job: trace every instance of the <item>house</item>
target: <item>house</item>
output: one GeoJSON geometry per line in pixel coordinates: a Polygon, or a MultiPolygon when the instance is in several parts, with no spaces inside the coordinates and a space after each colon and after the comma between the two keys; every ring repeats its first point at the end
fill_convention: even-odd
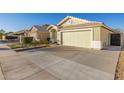
{"type": "Polygon", "coordinates": [[[116,45],[118,46],[123,45],[122,33],[115,30],[114,30],[106,25],[102,22],[91,21],[74,17],[70,16],[68,16],[66,17],[56,25],[50,25],[48,28],[48,29],[50,33],[50,38],[51,42],[61,44],[61,45],[72,46],[78,47],[91,48],[100,49],[105,48],[112,45],[116,45]]]}
{"type": "Polygon", "coordinates": [[[28,32],[27,30],[27,34],[26,32],[27,36],[33,37],[35,41],[43,41],[48,39],[46,38],[50,38],[50,34],[48,30],[47,29],[48,25],[38,26],[40,25],[34,25],[28,32]]]}
{"type": "Polygon", "coordinates": [[[17,40],[21,43],[22,43],[23,38],[27,36],[27,34],[28,30],[26,29],[22,29],[24,30],[21,30],[13,33],[15,34],[12,35],[17,36],[17,40]]]}

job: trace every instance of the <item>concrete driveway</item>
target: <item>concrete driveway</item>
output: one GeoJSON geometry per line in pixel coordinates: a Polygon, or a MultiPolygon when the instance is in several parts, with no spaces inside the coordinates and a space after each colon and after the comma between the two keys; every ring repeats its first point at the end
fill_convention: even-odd
{"type": "MultiPolygon", "coordinates": [[[[80,48],[73,47],[60,46],[51,48],[34,49],[29,51],[19,52],[17,53],[11,50],[7,50],[13,52],[13,54],[11,53],[6,53],[9,55],[1,56],[0,61],[3,75],[4,74],[4,79],[24,79],[28,80],[33,79],[33,80],[40,79],[53,79],[72,80],[85,80],[89,79],[91,80],[110,79],[114,79],[115,71],[118,58],[120,50],[120,47],[110,47],[106,50],[96,50],[80,48]]],[[[4,52],[3,55],[5,52],[4,50],[4,52]]]]}

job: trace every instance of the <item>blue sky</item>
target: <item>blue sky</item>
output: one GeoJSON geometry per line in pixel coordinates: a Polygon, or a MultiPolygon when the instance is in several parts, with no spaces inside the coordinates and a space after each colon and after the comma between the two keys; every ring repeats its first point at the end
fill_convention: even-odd
{"type": "Polygon", "coordinates": [[[13,31],[18,31],[24,29],[30,28],[33,25],[51,24],[56,24],[63,19],[63,18],[67,16],[67,15],[76,17],[85,19],[94,21],[98,21],[103,22],[107,25],[113,28],[119,28],[123,30],[124,30],[124,13],[118,13],[120,14],[114,13],[9,13],[3,14],[5,13],[0,13],[0,29],[4,29],[8,32],[11,31],[15,32],[13,31]]]}

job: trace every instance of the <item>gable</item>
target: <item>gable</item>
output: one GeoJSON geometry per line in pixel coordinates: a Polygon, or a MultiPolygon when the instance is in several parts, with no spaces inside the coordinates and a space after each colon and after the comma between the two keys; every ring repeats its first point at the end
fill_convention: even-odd
{"type": "Polygon", "coordinates": [[[30,31],[30,33],[33,33],[37,31],[38,29],[34,27],[32,27],[30,31]]]}
{"type": "Polygon", "coordinates": [[[70,18],[69,19],[62,23],[61,26],[68,26],[73,25],[82,24],[83,22],[82,21],[70,18]]]}
{"type": "Polygon", "coordinates": [[[89,21],[87,20],[74,17],[70,16],[65,17],[62,21],[61,20],[58,24],[58,26],[64,26],[77,25],[79,24],[90,23],[94,21],[89,21]]]}

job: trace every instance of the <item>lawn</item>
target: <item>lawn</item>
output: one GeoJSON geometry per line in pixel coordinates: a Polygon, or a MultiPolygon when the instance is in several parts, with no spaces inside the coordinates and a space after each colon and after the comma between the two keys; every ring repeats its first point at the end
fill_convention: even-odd
{"type": "Polygon", "coordinates": [[[16,43],[18,44],[10,44],[6,45],[13,49],[19,48],[23,48],[22,44],[16,43]]]}
{"type": "Polygon", "coordinates": [[[10,44],[6,45],[8,46],[12,49],[24,49],[22,48],[27,49],[25,48],[29,49],[27,48],[32,48],[45,47],[49,47],[51,45],[49,44],[35,44],[33,43],[29,45],[25,45],[18,43],[14,44],[10,44]]]}

